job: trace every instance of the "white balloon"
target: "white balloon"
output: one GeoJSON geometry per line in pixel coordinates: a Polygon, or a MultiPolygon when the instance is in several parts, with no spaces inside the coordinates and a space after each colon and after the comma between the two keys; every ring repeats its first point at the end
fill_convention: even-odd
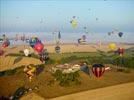
{"type": "Polygon", "coordinates": [[[25,56],[29,56],[30,54],[30,50],[29,49],[25,49],[24,52],[25,56]]]}

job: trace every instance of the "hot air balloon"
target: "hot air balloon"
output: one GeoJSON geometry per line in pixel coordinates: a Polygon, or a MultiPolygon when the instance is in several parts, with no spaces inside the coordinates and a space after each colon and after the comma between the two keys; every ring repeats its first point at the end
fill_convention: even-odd
{"type": "Polygon", "coordinates": [[[111,43],[110,42],[109,47],[111,50],[115,50],[117,47],[115,43],[111,43]]]}
{"type": "Polygon", "coordinates": [[[32,48],[34,48],[34,45],[38,42],[42,42],[36,37],[32,37],[31,39],[30,37],[29,43],[32,48]]]}
{"type": "Polygon", "coordinates": [[[84,62],[82,66],[81,64],[80,70],[89,75],[90,75],[90,71],[88,65],[85,63],[84,62]]]}
{"type": "Polygon", "coordinates": [[[55,49],[56,53],[60,53],[60,46],[56,46],[55,49]]]}
{"type": "Polygon", "coordinates": [[[24,71],[24,73],[28,76],[30,83],[31,81],[34,76],[36,72],[36,68],[35,65],[31,64],[27,66],[25,66],[25,67],[23,71],[24,71]]]}
{"type": "Polygon", "coordinates": [[[111,35],[111,32],[108,32],[108,35],[111,35]]]}
{"type": "Polygon", "coordinates": [[[78,39],[78,44],[82,43],[81,42],[80,43],[81,39],[78,39]]]}
{"type": "Polygon", "coordinates": [[[121,56],[123,56],[124,52],[124,49],[122,48],[118,48],[118,54],[121,56]]]}
{"type": "Polygon", "coordinates": [[[88,34],[89,32],[87,29],[86,25],[85,27],[83,27],[85,33],[88,34]]]}
{"type": "Polygon", "coordinates": [[[73,28],[76,28],[78,24],[77,20],[74,19],[71,21],[70,22],[73,28]]]}
{"type": "Polygon", "coordinates": [[[85,42],[86,39],[86,35],[83,35],[82,38],[85,42]]]}
{"type": "Polygon", "coordinates": [[[76,16],[73,16],[73,18],[76,18],[76,16]]]}
{"type": "Polygon", "coordinates": [[[43,49],[41,53],[38,55],[40,55],[40,59],[43,63],[44,61],[49,59],[49,55],[47,49],[43,49]]]}
{"type": "Polygon", "coordinates": [[[37,42],[34,46],[34,49],[39,53],[41,53],[44,47],[44,46],[41,42],[37,42]]]}
{"type": "Polygon", "coordinates": [[[118,34],[119,37],[122,37],[123,35],[122,31],[121,33],[120,31],[118,34]]]}
{"type": "Polygon", "coordinates": [[[61,34],[59,30],[58,37],[60,40],[61,38],[61,34]]]}
{"type": "Polygon", "coordinates": [[[25,56],[29,56],[30,54],[30,50],[29,49],[25,49],[24,52],[25,56]]]}
{"type": "Polygon", "coordinates": [[[87,29],[87,27],[85,26],[82,28],[87,29]]]}
{"type": "Polygon", "coordinates": [[[4,48],[9,46],[10,45],[10,41],[7,39],[3,42],[2,47],[4,47],[4,48]]]}
{"type": "Polygon", "coordinates": [[[100,64],[94,64],[92,67],[92,71],[94,75],[98,78],[102,76],[104,74],[105,70],[105,69],[104,65],[100,64]]]}
{"type": "Polygon", "coordinates": [[[1,48],[0,50],[0,55],[1,57],[4,53],[4,52],[1,48]]]}
{"type": "Polygon", "coordinates": [[[98,19],[99,18],[96,18],[96,22],[98,19]]]}
{"type": "Polygon", "coordinates": [[[6,39],[6,35],[4,34],[2,36],[4,41],[6,39]]]}

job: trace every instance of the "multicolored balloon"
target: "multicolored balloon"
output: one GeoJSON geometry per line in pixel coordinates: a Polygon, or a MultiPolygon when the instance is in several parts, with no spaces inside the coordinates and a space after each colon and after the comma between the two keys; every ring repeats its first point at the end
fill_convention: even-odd
{"type": "Polygon", "coordinates": [[[39,54],[40,56],[40,61],[44,62],[45,61],[49,59],[49,54],[47,50],[48,49],[43,49],[41,53],[39,54]]]}
{"type": "Polygon", "coordinates": [[[34,48],[34,45],[38,42],[42,43],[41,42],[37,37],[32,37],[31,39],[30,37],[29,43],[32,48],[34,48]]]}
{"type": "Polygon", "coordinates": [[[100,64],[94,64],[92,67],[92,71],[94,75],[98,78],[102,76],[104,74],[105,70],[105,69],[104,65],[100,64]]]}

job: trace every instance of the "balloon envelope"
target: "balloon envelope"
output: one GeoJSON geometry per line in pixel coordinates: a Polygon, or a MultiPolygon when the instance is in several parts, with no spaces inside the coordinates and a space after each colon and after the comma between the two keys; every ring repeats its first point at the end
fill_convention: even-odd
{"type": "Polygon", "coordinates": [[[108,35],[111,35],[111,32],[108,32],[108,35]]]}
{"type": "Polygon", "coordinates": [[[41,53],[44,47],[45,46],[41,43],[39,42],[34,45],[34,49],[39,53],[41,53]]]}
{"type": "Polygon", "coordinates": [[[123,55],[124,53],[124,49],[122,48],[118,48],[118,53],[119,55],[123,55]]]}
{"type": "Polygon", "coordinates": [[[61,35],[59,30],[58,37],[60,39],[61,39],[61,35]]]}
{"type": "Polygon", "coordinates": [[[85,65],[81,66],[80,70],[86,73],[86,74],[90,74],[89,67],[85,65]]]}
{"type": "Polygon", "coordinates": [[[60,53],[60,48],[61,47],[57,46],[55,48],[56,53],[60,53]]]}
{"type": "Polygon", "coordinates": [[[116,44],[115,43],[111,43],[110,42],[109,47],[111,50],[115,50],[116,48],[116,44]]]}
{"type": "Polygon", "coordinates": [[[123,33],[121,32],[118,33],[119,37],[122,37],[123,33]]]}
{"type": "Polygon", "coordinates": [[[86,35],[83,35],[82,38],[84,40],[86,40],[86,35]]]}
{"type": "Polygon", "coordinates": [[[48,49],[43,49],[41,53],[40,54],[40,59],[42,62],[49,59],[49,54],[47,50],[48,49]]]}
{"type": "Polygon", "coordinates": [[[94,64],[92,67],[92,71],[94,75],[98,78],[102,76],[103,75],[105,71],[105,67],[101,64],[94,64]]]}
{"type": "Polygon", "coordinates": [[[32,48],[34,47],[34,45],[38,42],[42,42],[36,37],[32,37],[31,39],[30,37],[29,43],[32,48]]]}
{"type": "Polygon", "coordinates": [[[29,56],[30,54],[30,50],[29,49],[25,49],[24,52],[25,56],[29,56]]]}
{"type": "Polygon", "coordinates": [[[76,20],[73,19],[71,22],[72,27],[75,28],[76,28],[78,24],[76,20]]]}

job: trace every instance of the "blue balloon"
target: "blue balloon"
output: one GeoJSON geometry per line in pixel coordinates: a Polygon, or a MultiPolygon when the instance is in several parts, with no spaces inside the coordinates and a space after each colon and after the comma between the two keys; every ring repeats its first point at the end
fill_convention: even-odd
{"type": "Polygon", "coordinates": [[[80,70],[89,75],[90,75],[90,71],[88,66],[86,65],[82,65],[80,69],[80,70]]]}
{"type": "Polygon", "coordinates": [[[121,32],[118,33],[119,37],[122,37],[123,33],[121,32]]]}

